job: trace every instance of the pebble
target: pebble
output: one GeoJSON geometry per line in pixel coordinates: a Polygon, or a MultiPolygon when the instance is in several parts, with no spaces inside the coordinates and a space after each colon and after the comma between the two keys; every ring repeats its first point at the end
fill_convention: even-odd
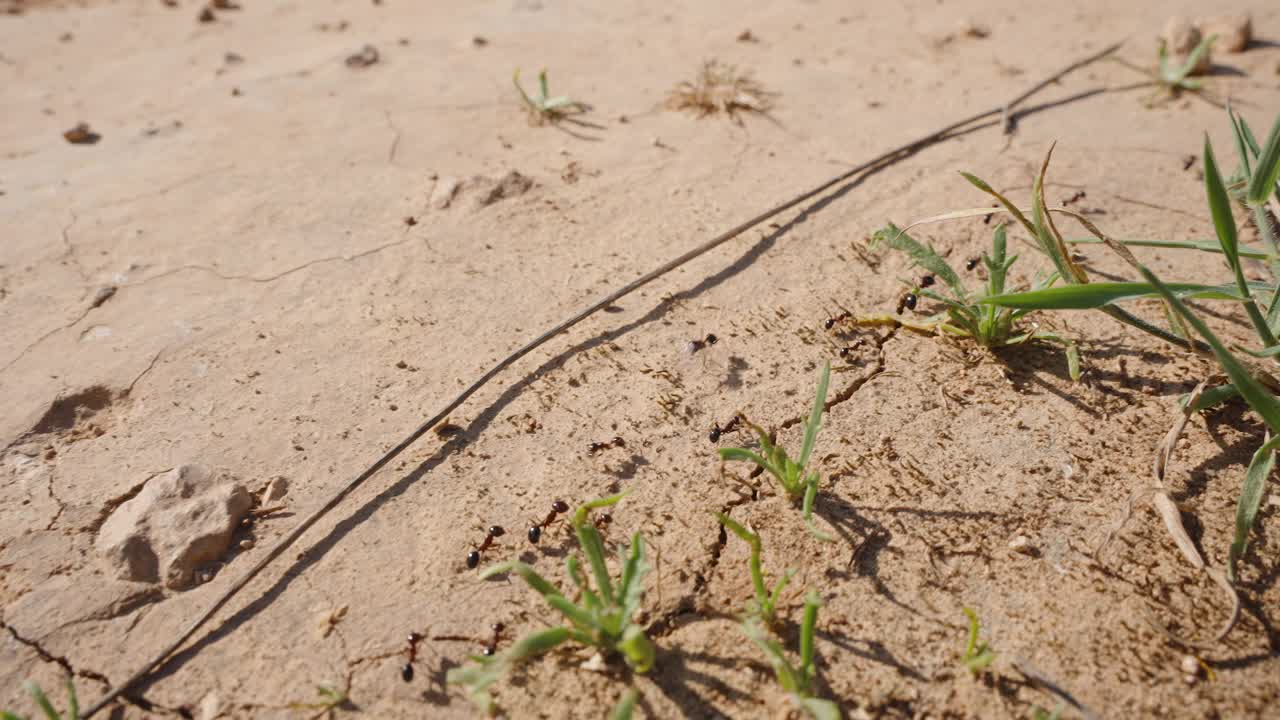
{"type": "Polygon", "coordinates": [[[1219,50],[1229,53],[1239,53],[1244,51],[1248,46],[1252,38],[1252,28],[1250,16],[1246,14],[1230,16],[1220,16],[1197,19],[1196,24],[1202,37],[1214,35],[1218,36],[1213,46],[1215,50],[1219,50]]]}
{"type": "Polygon", "coordinates": [[[1008,544],[1009,549],[1015,552],[1030,556],[1035,554],[1035,548],[1032,546],[1028,537],[1024,535],[1018,535],[1011,539],[1008,544]]]}
{"type": "Polygon", "coordinates": [[[244,539],[239,542],[240,549],[244,550],[248,550],[252,549],[256,545],[252,539],[244,539]]]}
{"type": "Polygon", "coordinates": [[[1181,661],[1181,670],[1185,675],[1194,676],[1198,675],[1200,671],[1200,664],[1196,657],[1188,654],[1189,655],[1184,655],[1181,661]]]}

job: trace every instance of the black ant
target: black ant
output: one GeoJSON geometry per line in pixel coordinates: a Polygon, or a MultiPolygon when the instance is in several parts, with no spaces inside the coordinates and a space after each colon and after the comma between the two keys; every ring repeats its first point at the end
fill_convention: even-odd
{"type": "Polygon", "coordinates": [[[718,442],[723,434],[726,434],[735,430],[740,420],[740,416],[736,415],[722,427],[718,423],[714,425],[708,436],[711,442],[718,442]]]}
{"type": "MultiPolygon", "coordinates": [[[[994,217],[994,213],[991,213],[984,216],[983,225],[989,225],[993,217],[994,217]]],[[[992,204],[990,207],[997,208],[1000,206],[997,204],[992,204]]]]}
{"type": "Polygon", "coordinates": [[[542,522],[532,525],[528,528],[527,535],[529,542],[536,545],[540,540],[542,534],[542,530],[548,527],[556,520],[558,515],[569,512],[569,505],[565,502],[561,500],[557,500],[552,503],[551,509],[546,517],[542,522]]]}
{"type": "Polygon", "coordinates": [[[401,667],[401,677],[404,682],[411,682],[414,677],[414,671],[413,664],[416,658],[417,646],[419,642],[423,639],[422,635],[416,632],[410,632],[407,637],[407,662],[401,667]]]}
{"type": "Polygon", "coordinates": [[[918,300],[917,296],[913,293],[905,293],[899,301],[896,311],[897,314],[902,314],[904,309],[915,310],[918,300]]]}
{"type": "Polygon", "coordinates": [[[614,521],[611,513],[605,512],[594,518],[593,523],[596,529],[603,534],[607,531],[608,526],[614,521]]]}
{"type": "Polygon", "coordinates": [[[935,283],[935,276],[931,274],[926,274],[921,277],[919,282],[919,286],[923,288],[932,287],[935,283]]]}
{"type": "Polygon", "coordinates": [[[689,354],[693,354],[706,347],[712,346],[718,343],[719,339],[715,334],[709,332],[703,339],[690,341],[686,346],[686,350],[689,354]]]}
{"type": "Polygon", "coordinates": [[[845,311],[836,316],[830,317],[824,323],[825,330],[830,330],[840,323],[851,318],[851,313],[845,311]]]}
{"type": "Polygon", "coordinates": [[[593,455],[601,451],[611,448],[625,448],[626,444],[623,438],[617,436],[608,442],[591,442],[588,448],[588,452],[593,455]]]}
{"type": "Polygon", "coordinates": [[[1067,206],[1072,204],[1087,197],[1085,190],[1081,190],[1076,192],[1069,198],[1063,201],[1062,205],[1067,206]]]}
{"type": "Polygon", "coordinates": [[[1183,171],[1187,171],[1193,166],[1197,159],[1195,155],[1187,155],[1183,162],[1183,171]]]}
{"type": "Polygon", "coordinates": [[[482,653],[485,656],[493,656],[496,652],[497,646],[505,627],[502,622],[498,622],[491,625],[491,629],[493,633],[492,637],[489,643],[483,648],[482,653]]]}
{"type": "Polygon", "coordinates": [[[966,260],[965,270],[969,271],[973,271],[977,266],[979,262],[980,258],[978,256],[974,256],[966,260]]]}
{"type": "Polygon", "coordinates": [[[505,531],[501,526],[495,525],[489,527],[485,538],[481,545],[477,548],[473,549],[467,556],[466,562],[468,569],[475,569],[478,565],[480,561],[482,553],[494,544],[494,539],[504,535],[505,531]]]}
{"type": "Polygon", "coordinates": [[[862,338],[858,338],[852,345],[840,348],[838,353],[840,358],[848,358],[853,352],[856,349],[864,345],[864,341],[862,338]]]}

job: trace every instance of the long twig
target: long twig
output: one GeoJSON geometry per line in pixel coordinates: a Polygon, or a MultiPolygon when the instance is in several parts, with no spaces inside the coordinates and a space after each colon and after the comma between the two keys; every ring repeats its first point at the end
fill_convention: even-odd
{"type": "Polygon", "coordinates": [[[952,123],[936,131],[886,152],[744,222],[666,263],[620,288],[540,335],[499,362],[444,407],[337,492],[284,536],[254,565],[229,587],[172,642],[139,670],[89,708],[82,717],[89,718],[156,669],[188,640],[234,596],[323,516],[455,410],[497,375],[543,344],[590,316],[656,279],[735,238],[750,229],[817,196],[827,190],[864,172],[892,164],[923,147],[946,138],[950,133],[995,115],[1008,115],[1010,108],[1072,71],[1105,57],[1120,47],[1119,42],[1057,71],[1011,101],[952,123]]]}

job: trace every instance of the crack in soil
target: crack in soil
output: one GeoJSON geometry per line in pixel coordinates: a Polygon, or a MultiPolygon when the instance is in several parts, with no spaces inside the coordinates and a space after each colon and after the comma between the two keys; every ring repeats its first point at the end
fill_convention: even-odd
{"type": "MultiPolygon", "coordinates": [[[[182,272],[192,270],[206,272],[226,281],[242,281],[267,284],[315,265],[337,261],[351,262],[409,242],[417,238],[410,236],[351,255],[328,256],[311,260],[299,265],[272,275],[263,276],[239,275],[228,275],[212,267],[192,264],[183,265],[135,282],[118,285],[116,292],[129,288],[136,287],[182,272]]],[[[77,325],[91,312],[102,304],[91,302],[79,315],[69,322],[48,331],[22,349],[19,353],[0,368],[0,373],[5,372],[36,348],[51,337],[77,325]]]]}
{"type": "Polygon", "coordinates": [[[0,629],[7,630],[16,641],[34,650],[42,661],[56,663],[69,675],[93,680],[102,684],[109,690],[113,687],[108,678],[104,675],[91,670],[80,669],[76,670],[65,656],[54,655],[42,647],[39,642],[24,637],[12,626],[0,619],[0,629]]]}

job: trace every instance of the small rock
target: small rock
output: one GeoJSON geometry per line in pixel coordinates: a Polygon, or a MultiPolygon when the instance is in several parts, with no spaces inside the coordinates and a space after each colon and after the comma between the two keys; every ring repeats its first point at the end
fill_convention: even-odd
{"type": "Polygon", "coordinates": [[[102,524],[95,545],[115,576],[121,579],[142,582],[163,582],[167,587],[176,589],[188,587],[195,577],[196,568],[218,560],[230,547],[233,531],[253,504],[248,491],[232,479],[197,465],[184,465],[149,481],[138,495],[118,507],[102,524]]]}
{"type": "Polygon", "coordinates": [[[1193,677],[1198,675],[1200,671],[1200,665],[1198,660],[1195,656],[1187,654],[1183,656],[1181,663],[1181,670],[1186,675],[1193,676],[1193,677]]]}
{"type": "Polygon", "coordinates": [[[430,196],[429,204],[432,209],[439,210],[447,209],[450,205],[461,184],[460,180],[454,177],[446,176],[438,179],[430,196]]]}
{"type": "Polygon", "coordinates": [[[263,493],[262,499],[264,503],[277,501],[283,498],[288,492],[289,482],[284,476],[275,476],[269,483],[263,493]]]}
{"type": "Polygon", "coordinates": [[[1217,36],[1214,46],[1214,50],[1222,50],[1229,53],[1236,53],[1243,52],[1248,46],[1252,38],[1251,18],[1248,14],[1243,15],[1223,16],[1197,19],[1196,25],[1202,37],[1217,36]]]}
{"type": "Polygon", "coordinates": [[[1172,16],[1167,20],[1162,34],[1167,50],[1171,53],[1179,55],[1185,55],[1195,48],[1201,39],[1200,30],[1186,18],[1181,16],[1172,16]]]}
{"type": "Polygon", "coordinates": [[[221,713],[221,705],[219,697],[215,691],[209,691],[201,700],[199,706],[200,715],[199,713],[200,720],[215,720],[221,713]]]}
{"type": "Polygon", "coordinates": [[[599,653],[595,653],[585,661],[580,664],[580,668],[591,672],[604,673],[608,671],[608,667],[603,656],[599,653]]]}
{"type": "Polygon", "coordinates": [[[1011,539],[1008,544],[1009,550],[1029,556],[1033,556],[1037,553],[1035,549],[1031,544],[1029,538],[1023,535],[1018,535],[1011,539]]]}
{"type": "Polygon", "coordinates": [[[237,544],[241,550],[248,550],[252,549],[256,545],[252,539],[243,539],[237,544]]]}
{"type": "Polygon", "coordinates": [[[534,184],[532,179],[513,169],[500,179],[496,181],[490,178],[478,177],[474,179],[473,183],[480,191],[476,198],[476,208],[482,208],[488,206],[505,199],[516,197],[523,194],[532,188],[534,184]]]}
{"type": "Polygon", "coordinates": [[[63,133],[64,138],[68,143],[80,145],[88,145],[95,144],[101,139],[101,135],[93,131],[87,123],[82,122],[63,133]]]}
{"type": "Polygon", "coordinates": [[[346,58],[345,63],[347,67],[357,69],[365,68],[373,65],[379,62],[380,58],[380,54],[376,47],[367,43],[360,51],[351,55],[346,58]]]}

